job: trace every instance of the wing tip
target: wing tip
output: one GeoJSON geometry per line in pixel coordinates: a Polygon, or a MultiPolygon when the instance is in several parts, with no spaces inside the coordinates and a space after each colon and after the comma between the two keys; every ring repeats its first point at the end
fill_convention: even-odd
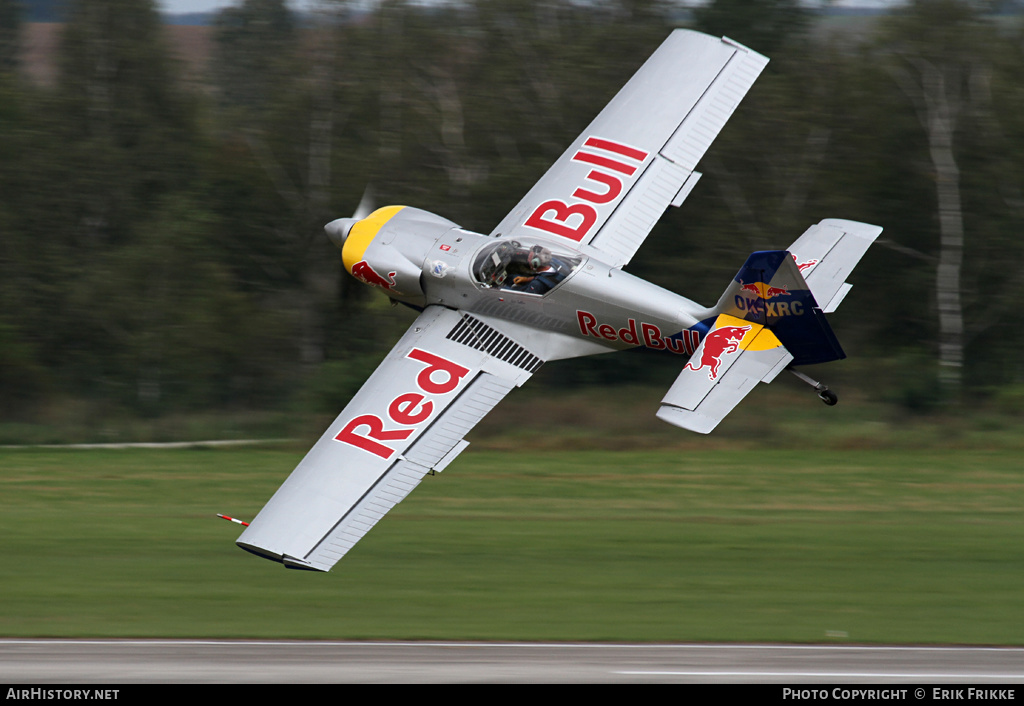
{"type": "Polygon", "coordinates": [[[283,563],[283,559],[282,555],[274,553],[251,544],[241,542],[237,540],[236,545],[242,549],[256,556],[278,563],[283,563]]]}
{"type": "Polygon", "coordinates": [[[722,419],[708,416],[691,410],[687,410],[671,404],[662,404],[656,414],[657,418],[680,428],[702,434],[708,434],[716,428],[722,419]]]}
{"type": "Polygon", "coordinates": [[[283,565],[289,569],[302,570],[325,573],[329,571],[329,568],[323,568],[312,564],[301,559],[284,554],[278,554],[254,545],[239,541],[235,543],[242,549],[254,555],[283,565]]]}

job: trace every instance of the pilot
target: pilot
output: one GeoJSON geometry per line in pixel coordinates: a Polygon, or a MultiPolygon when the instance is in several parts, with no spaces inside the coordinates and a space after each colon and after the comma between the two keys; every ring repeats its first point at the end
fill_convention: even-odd
{"type": "Polygon", "coordinates": [[[553,257],[550,250],[540,245],[533,245],[526,254],[525,263],[526,271],[513,277],[512,290],[535,294],[544,294],[567,276],[569,268],[557,258],[553,257]]]}

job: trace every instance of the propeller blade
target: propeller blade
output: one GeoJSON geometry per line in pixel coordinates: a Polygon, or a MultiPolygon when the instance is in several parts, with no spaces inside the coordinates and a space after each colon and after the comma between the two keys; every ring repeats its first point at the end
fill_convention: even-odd
{"type": "Polygon", "coordinates": [[[375,195],[372,185],[368,185],[356,210],[351,217],[335,219],[324,226],[324,230],[328,237],[337,247],[342,248],[351,228],[359,221],[370,215],[375,209],[375,195]]]}
{"type": "Polygon", "coordinates": [[[358,221],[370,215],[375,209],[375,194],[372,185],[368,185],[365,190],[361,200],[357,208],[352,217],[358,221]]]}

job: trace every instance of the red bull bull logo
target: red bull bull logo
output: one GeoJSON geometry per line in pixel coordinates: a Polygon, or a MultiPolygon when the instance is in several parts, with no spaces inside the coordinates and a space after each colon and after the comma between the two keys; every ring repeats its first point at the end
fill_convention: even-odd
{"type": "Polygon", "coordinates": [[[724,326],[706,334],[699,362],[695,364],[695,360],[690,360],[685,367],[695,371],[699,371],[706,367],[709,368],[708,376],[711,381],[717,380],[723,357],[733,353],[739,349],[745,335],[752,329],[751,325],[745,326],[724,326]]]}
{"type": "Polygon", "coordinates": [[[789,294],[788,288],[784,287],[773,287],[763,282],[745,283],[741,281],[741,291],[747,291],[760,296],[765,299],[770,299],[775,297],[789,294]]]}
{"type": "Polygon", "coordinates": [[[800,263],[795,254],[792,256],[797,265],[799,271],[802,273],[811,268],[820,261],[817,259],[813,259],[800,263]]]}
{"type": "Polygon", "coordinates": [[[371,286],[381,287],[386,290],[398,291],[395,288],[396,283],[394,279],[397,273],[394,271],[389,272],[386,279],[377,273],[364,259],[352,266],[351,272],[357,279],[371,286]]]}
{"type": "Polygon", "coordinates": [[[792,295],[787,286],[772,286],[763,282],[746,283],[740,280],[740,292],[735,296],[734,301],[736,309],[741,312],[751,312],[761,316],[777,317],[786,316],[802,316],[805,311],[804,303],[799,300],[777,302],[772,300],[779,297],[792,295]]]}

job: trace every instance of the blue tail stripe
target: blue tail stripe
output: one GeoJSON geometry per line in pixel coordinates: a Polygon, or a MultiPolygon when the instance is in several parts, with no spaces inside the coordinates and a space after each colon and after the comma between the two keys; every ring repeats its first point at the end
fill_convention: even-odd
{"type": "Polygon", "coordinates": [[[735,282],[750,283],[759,281],[767,283],[772,279],[786,258],[791,256],[787,251],[757,251],[750,255],[735,277],[735,282]]]}

